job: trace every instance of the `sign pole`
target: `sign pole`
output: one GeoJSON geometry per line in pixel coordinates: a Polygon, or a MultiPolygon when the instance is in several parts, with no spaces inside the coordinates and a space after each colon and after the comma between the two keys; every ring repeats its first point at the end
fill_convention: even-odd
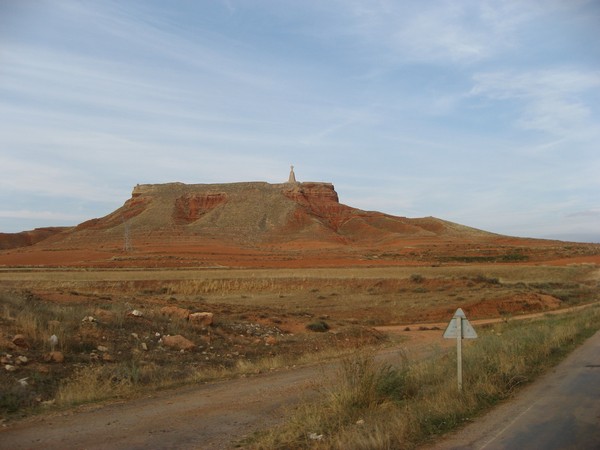
{"type": "Polygon", "coordinates": [[[457,333],[457,372],[458,390],[462,392],[462,331],[462,317],[455,317],[456,321],[457,333]]]}
{"type": "Polygon", "coordinates": [[[462,386],[463,382],[462,377],[462,339],[477,339],[477,334],[476,332],[466,317],[462,309],[458,308],[455,313],[443,335],[444,338],[448,339],[452,339],[456,338],[457,352],[457,379],[459,392],[462,392],[462,386]]]}

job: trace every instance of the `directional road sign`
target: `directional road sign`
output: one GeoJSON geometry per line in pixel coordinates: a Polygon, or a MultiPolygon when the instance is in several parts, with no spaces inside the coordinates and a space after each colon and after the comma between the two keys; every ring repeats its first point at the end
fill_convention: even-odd
{"type": "Polygon", "coordinates": [[[474,339],[478,337],[476,332],[466,317],[462,309],[458,308],[453,317],[449,323],[443,335],[443,337],[448,339],[453,338],[459,338],[458,321],[459,319],[461,322],[460,326],[462,334],[461,339],[474,339]]]}
{"type": "Polygon", "coordinates": [[[467,319],[462,309],[458,308],[455,313],[443,335],[444,338],[455,338],[457,342],[457,372],[458,390],[462,392],[462,339],[473,339],[477,338],[477,334],[467,319]]]}

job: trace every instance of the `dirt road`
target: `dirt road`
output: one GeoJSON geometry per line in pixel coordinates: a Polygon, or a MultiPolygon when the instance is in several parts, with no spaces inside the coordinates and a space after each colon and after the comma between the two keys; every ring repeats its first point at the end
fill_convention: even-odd
{"type": "MultiPolygon", "coordinates": [[[[255,430],[267,427],[283,420],[287,410],[302,399],[317,395],[316,386],[335,373],[338,364],[327,364],[276,371],[251,377],[167,391],[132,401],[77,409],[65,413],[40,416],[13,425],[0,432],[0,449],[24,449],[162,449],[166,448],[189,449],[228,449],[233,447],[235,442],[255,430]]],[[[392,361],[400,356],[398,349],[388,349],[382,353],[386,359],[392,361]]]]}
{"type": "MultiPolygon", "coordinates": [[[[337,363],[276,371],[255,376],[161,392],[132,401],[80,408],[69,412],[38,416],[9,426],[0,431],[0,449],[7,449],[147,449],[159,448],[196,449],[228,449],[233,447],[235,442],[257,429],[265,428],[282,421],[287,411],[303,398],[318,395],[316,387],[335,374],[337,363]]],[[[381,352],[379,356],[392,363],[401,361],[401,354],[406,354],[412,359],[423,357],[440,348],[453,345],[452,340],[441,339],[441,330],[416,331],[406,332],[403,327],[396,327],[395,331],[410,338],[401,346],[381,352]]]]}
{"type": "Polygon", "coordinates": [[[163,392],[133,401],[77,410],[72,412],[39,417],[18,424],[0,433],[0,449],[138,449],[167,448],[190,449],[223,449],[232,447],[232,441],[241,437],[255,429],[268,426],[281,420],[285,411],[282,406],[295,403],[307,392],[311,393],[311,386],[322,369],[314,366],[299,369],[270,373],[254,377],[216,383],[163,392]]]}

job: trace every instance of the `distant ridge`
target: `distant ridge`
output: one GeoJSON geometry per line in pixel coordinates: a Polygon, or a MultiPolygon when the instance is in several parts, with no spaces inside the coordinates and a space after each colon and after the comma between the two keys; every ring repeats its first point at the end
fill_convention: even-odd
{"type": "MultiPolygon", "coordinates": [[[[373,211],[365,211],[340,203],[333,184],[324,182],[297,182],[292,168],[288,182],[276,184],[261,182],[245,182],[221,184],[190,184],[176,183],[136,185],[124,205],[106,216],[89,220],[69,229],[51,229],[25,250],[0,253],[0,265],[160,266],[314,266],[382,264],[414,264],[525,261],[571,256],[554,241],[512,238],[431,217],[419,218],[400,217],[373,211]]],[[[590,247],[583,244],[569,251],[579,255],[599,254],[600,246],[590,247]]]]}
{"type": "Polygon", "coordinates": [[[0,250],[4,250],[14,248],[25,247],[33,245],[50,237],[69,229],[69,227],[46,227],[42,228],[37,228],[33,230],[24,231],[16,233],[0,233],[0,250]]]}
{"type": "Polygon", "coordinates": [[[411,219],[375,212],[367,212],[339,203],[338,195],[331,183],[315,182],[292,182],[277,184],[262,182],[241,182],[225,184],[188,184],[178,183],[137,185],[133,190],[131,198],[120,208],[107,216],[82,223],[66,234],[63,238],[73,241],[98,237],[100,230],[103,238],[120,238],[123,234],[126,223],[133,232],[168,240],[180,238],[214,239],[241,244],[285,244],[297,241],[321,242],[331,245],[371,245],[409,236],[433,237],[438,236],[494,236],[489,233],[431,217],[418,219],[411,219]]]}

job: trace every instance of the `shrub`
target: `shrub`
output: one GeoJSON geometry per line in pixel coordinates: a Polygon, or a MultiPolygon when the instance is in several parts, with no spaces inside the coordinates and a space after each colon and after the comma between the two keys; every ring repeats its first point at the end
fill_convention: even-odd
{"type": "Polygon", "coordinates": [[[424,281],[424,277],[422,275],[418,274],[412,274],[410,277],[410,281],[416,283],[420,283],[424,281]]]}
{"type": "Polygon", "coordinates": [[[306,327],[308,330],[316,332],[324,332],[329,331],[330,327],[325,321],[321,320],[307,324],[306,327]]]}

